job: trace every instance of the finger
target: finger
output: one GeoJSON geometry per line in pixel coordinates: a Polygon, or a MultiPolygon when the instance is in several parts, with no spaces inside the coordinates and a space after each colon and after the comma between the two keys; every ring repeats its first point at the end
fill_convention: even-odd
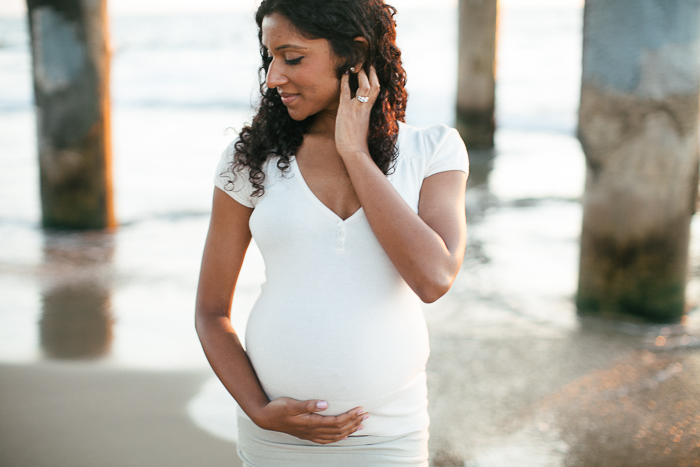
{"type": "Polygon", "coordinates": [[[324,440],[337,441],[346,438],[359,430],[363,429],[363,426],[359,424],[352,424],[351,426],[345,427],[341,430],[334,428],[319,428],[309,431],[305,437],[312,440],[324,440]]]}
{"type": "Polygon", "coordinates": [[[380,85],[376,71],[375,67],[372,65],[370,69],[369,79],[371,88],[371,97],[374,98],[379,94],[380,89],[380,85]]]}
{"type": "Polygon", "coordinates": [[[359,416],[367,412],[361,407],[356,407],[336,417],[339,424],[344,425],[351,422],[355,419],[362,417],[359,416]]]}
{"type": "Polygon", "coordinates": [[[339,416],[322,416],[314,416],[312,421],[313,421],[315,426],[321,428],[325,428],[333,430],[337,430],[345,424],[339,421],[339,416]]]}
{"type": "Polygon", "coordinates": [[[309,437],[323,438],[330,439],[345,436],[346,433],[335,428],[315,428],[317,429],[310,430],[306,432],[309,437]]]}
{"type": "Polygon", "coordinates": [[[357,423],[361,422],[368,413],[361,407],[357,407],[350,410],[341,416],[348,416],[343,418],[346,420],[346,424],[350,424],[357,423]]]}
{"type": "Polygon", "coordinates": [[[341,434],[316,434],[308,438],[317,442],[336,442],[347,438],[351,433],[345,433],[341,434]]]}
{"type": "Polygon", "coordinates": [[[353,424],[353,425],[346,427],[340,432],[342,437],[343,436],[349,436],[355,433],[359,430],[363,430],[363,425],[361,424],[353,424]]]}
{"type": "Polygon", "coordinates": [[[346,71],[341,77],[341,103],[344,99],[345,100],[349,101],[351,98],[351,93],[349,83],[349,73],[346,71]]]}
{"type": "Polygon", "coordinates": [[[338,422],[338,417],[326,416],[318,414],[300,414],[296,419],[294,423],[298,426],[312,433],[338,434],[341,433],[343,428],[346,424],[338,422]]]}
{"type": "Polygon", "coordinates": [[[298,401],[293,408],[293,412],[297,414],[314,413],[322,411],[327,409],[328,405],[327,401],[317,400],[309,400],[307,401],[298,401]]]}
{"type": "Polygon", "coordinates": [[[356,95],[363,96],[369,96],[371,89],[370,83],[367,74],[364,69],[364,68],[357,73],[359,87],[358,88],[356,95]]]}
{"type": "Polygon", "coordinates": [[[319,422],[320,426],[341,429],[351,423],[357,421],[361,422],[366,412],[361,408],[356,408],[337,416],[320,416],[319,422]]]}
{"type": "Polygon", "coordinates": [[[362,415],[354,418],[350,420],[347,424],[343,426],[343,431],[350,433],[357,431],[362,425],[362,421],[363,422],[370,417],[367,413],[363,413],[362,415]]]}
{"type": "Polygon", "coordinates": [[[310,440],[318,444],[328,444],[339,441],[342,438],[336,439],[328,439],[322,438],[324,439],[312,439],[310,440]]]}
{"type": "Polygon", "coordinates": [[[319,433],[329,434],[329,431],[326,430],[331,430],[331,433],[335,434],[341,437],[349,436],[359,430],[366,414],[363,414],[363,416],[356,417],[351,419],[343,425],[338,427],[330,427],[323,429],[319,433]]]}
{"type": "Polygon", "coordinates": [[[344,428],[343,429],[338,435],[339,439],[344,439],[356,433],[364,428],[362,424],[358,423],[354,423],[344,428]]]}
{"type": "Polygon", "coordinates": [[[309,419],[298,427],[310,434],[316,435],[333,436],[346,436],[356,431],[359,426],[361,426],[362,418],[352,421],[351,422],[343,425],[317,425],[314,423],[310,423],[309,419]]]}

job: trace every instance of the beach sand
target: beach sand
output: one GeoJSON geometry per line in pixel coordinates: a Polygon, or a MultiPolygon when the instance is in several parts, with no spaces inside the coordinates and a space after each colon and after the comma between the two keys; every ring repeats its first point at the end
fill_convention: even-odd
{"type": "Polygon", "coordinates": [[[53,362],[27,365],[0,365],[0,464],[4,467],[55,467],[166,466],[170,467],[219,466],[235,467],[241,465],[235,450],[235,444],[213,437],[195,426],[186,414],[186,405],[212,373],[205,371],[140,371],[116,369],[98,363],[70,362],[53,362]]]}

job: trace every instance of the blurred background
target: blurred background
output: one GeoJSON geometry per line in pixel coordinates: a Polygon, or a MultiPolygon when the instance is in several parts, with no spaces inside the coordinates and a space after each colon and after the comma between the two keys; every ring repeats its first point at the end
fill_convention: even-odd
{"type": "MultiPolygon", "coordinates": [[[[114,0],[109,3],[114,194],[118,228],[112,231],[73,232],[42,229],[30,42],[25,4],[20,0],[0,0],[0,451],[2,467],[239,465],[235,451],[235,405],[209,369],[193,328],[195,290],[210,208],[214,171],[221,152],[251,117],[257,94],[258,43],[253,16],[257,1],[114,0]]],[[[700,420],[697,298],[700,256],[700,224],[692,222],[687,314],[679,325],[648,325],[578,317],[575,303],[586,161],[575,135],[581,83],[583,4],[581,0],[501,0],[498,25],[495,149],[470,151],[472,166],[467,195],[469,243],[462,271],[448,295],[424,308],[432,337],[429,371],[432,465],[456,467],[700,465],[700,420]]],[[[420,127],[442,122],[454,127],[457,86],[457,5],[455,0],[396,0],[398,37],[408,75],[409,101],[407,123],[420,127]]],[[[261,258],[254,245],[248,254],[233,303],[234,322],[241,334],[265,273],[261,258]]]]}

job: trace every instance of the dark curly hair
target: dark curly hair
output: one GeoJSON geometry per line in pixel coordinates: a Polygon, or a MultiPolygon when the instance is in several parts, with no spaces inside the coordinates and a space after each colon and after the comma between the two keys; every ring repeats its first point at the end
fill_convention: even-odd
{"type": "MultiPolygon", "coordinates": [[[[371,157],[385,175],[393,170],[397,155],[398,121],[404,122],[407,99],[406,74],[401,61],[401,53],[395,43],[396,35],[394,17],[396,9],[380,0],[262,0],[256,14],[262,62],[259,72],[261,100],[252,123],[243,128],[235,145],[235,154],[229,170],[234,173],[249,168],[249,179],[254,189],[252,196],[261,196],[264,192],[265,174],[262,167],[269,158],[278,156],[277,167],[284,172],[288,171],[291,157],[296,153],[315,116],[297,122],[291,118],[276,89],[268,89],[265,80],[270,61],[266,49],[262,44],[262,23],[264,18],[274,13],[283,15],[305,36],[316,39],[321,38],[328,40],[334,53],[341,59],[336,71],[338,78],[349,68],[364,59],[364,69],[369,69],[370,64],[375,67],[380,85],[380,92],[371,112],[369,125],[368,146],[371,157]],[[356,36],[366,38],[366,43],[355,41],[356,36]]],[[[358,87],[356,75],[350,74],[350,86],[353,93],[358,87]]],[[[233,189],[233,180],[229,180],[226,189],[233,189]]]]}

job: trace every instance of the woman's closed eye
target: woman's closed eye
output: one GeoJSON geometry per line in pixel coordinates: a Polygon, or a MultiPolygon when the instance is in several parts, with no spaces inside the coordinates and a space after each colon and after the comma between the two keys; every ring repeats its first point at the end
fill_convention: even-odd
{"type": "Polygon", "coordinates": [[[285,59],[285,64],[290,65],[298,65],[304,57],[302,56],[300,56],[300,57],[292,59],[285,59]]]}

